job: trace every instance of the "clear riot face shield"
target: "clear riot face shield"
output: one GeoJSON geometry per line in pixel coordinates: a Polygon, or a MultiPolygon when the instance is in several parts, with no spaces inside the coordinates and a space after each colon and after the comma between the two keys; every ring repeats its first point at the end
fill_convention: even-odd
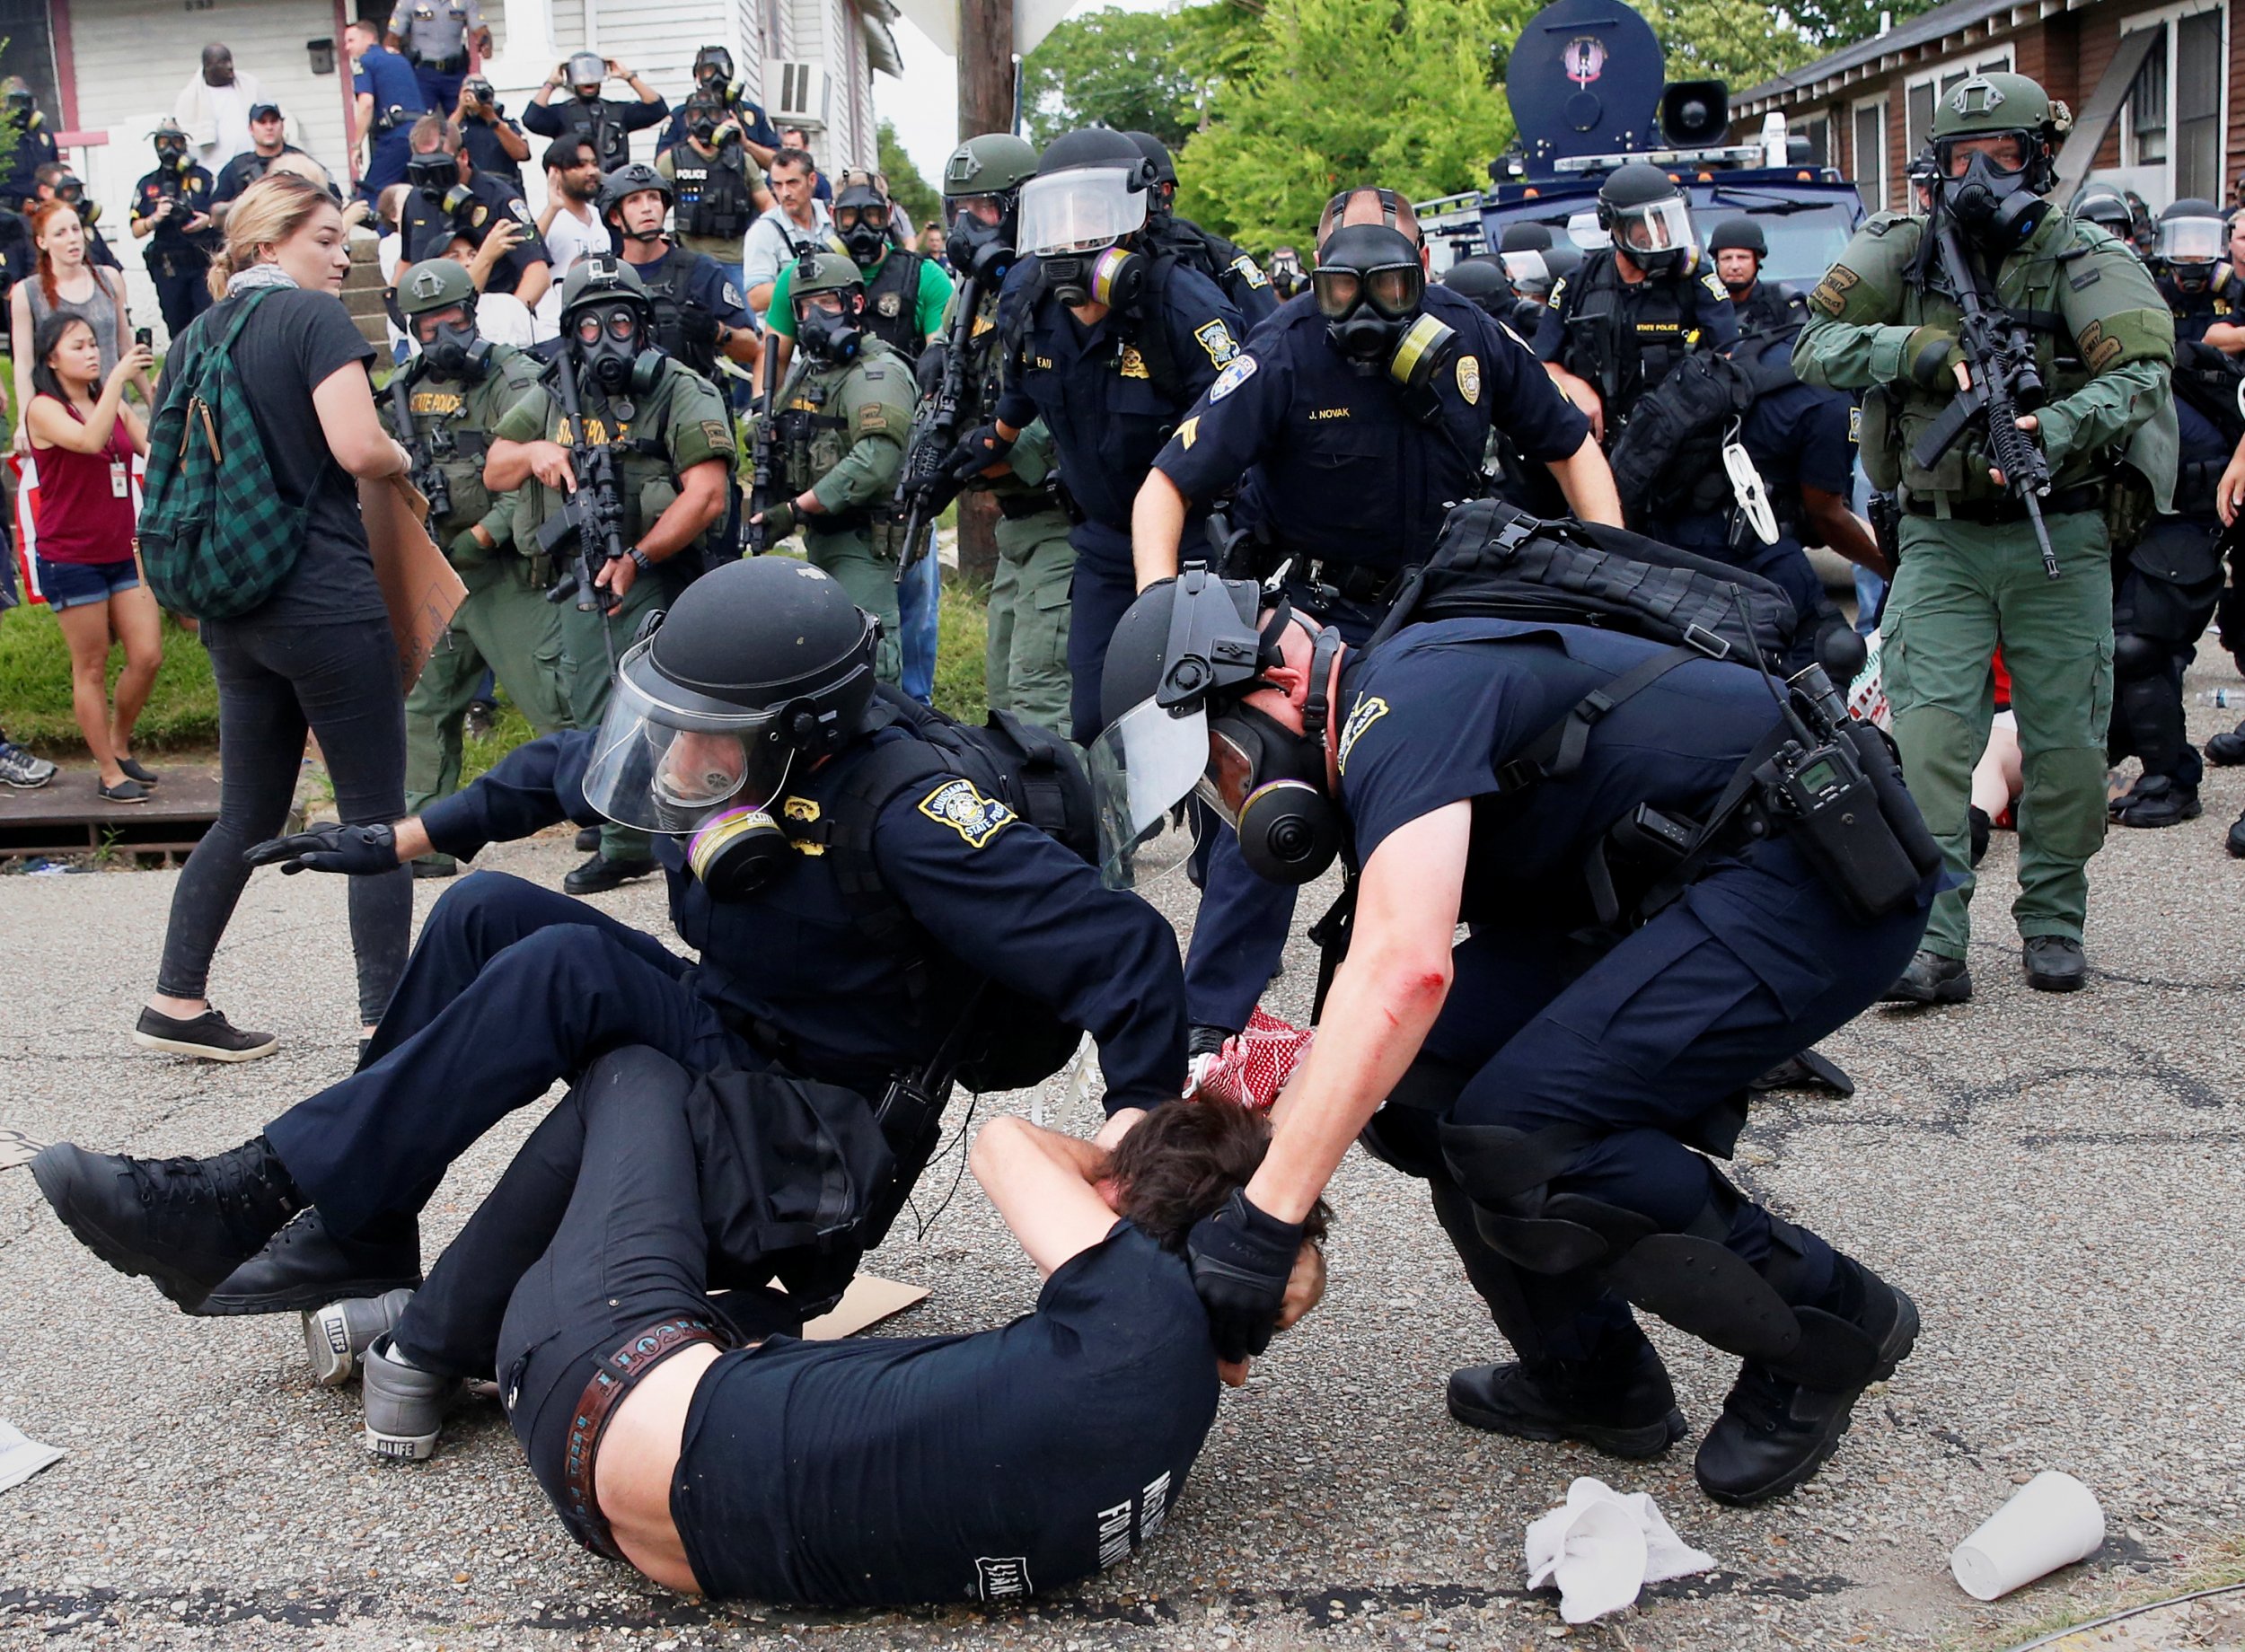
{"type": "Polygon", "coordinates": [[[726,808],[762,810],[779,795],[786,782],[795,746],[785,735],[787,707],[751,711],[689,705],[654,672],[648,659],[654,638],[638,643],[618,664],[616,681],[582,783],[586,800],[598,813],[621,825],[674,835],[692,833],[717,813],[726,808]]]}
{"type": "Polygon", "coordinates": [[[1026,180],[1018,195],[1017,243],[1022,253],[1046,256],[1083,252],[1107,247],[1142,226],[1147,219],[1149,193],[1144,187],[1132,188],[1136,175],[1126,167],[1077,167],[1026,180]]]}

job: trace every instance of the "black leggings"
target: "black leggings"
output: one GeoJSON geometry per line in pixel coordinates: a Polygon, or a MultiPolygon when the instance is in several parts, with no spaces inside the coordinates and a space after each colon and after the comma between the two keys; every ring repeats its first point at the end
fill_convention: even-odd
{"type": "MultiPolygon", "coordinates": [[[[250,874],[242,852],[283,830],[300,769],[307,728],[318,735],[345,824],[388,823],[404,815],[404,711],[395,642],[386,620],[297,628],[213,621],[202,628],[219,694],[222,786],[219,819],[190,856],[176,888],[157,980],[159,994],[192,999],[204,997],[212,958],[250,874]]],[[[403,867],[387,874],[349,879],[348,909],[362,1022],[379,1022],[405,963],[411,918],[411,873],[403,867]]]]}

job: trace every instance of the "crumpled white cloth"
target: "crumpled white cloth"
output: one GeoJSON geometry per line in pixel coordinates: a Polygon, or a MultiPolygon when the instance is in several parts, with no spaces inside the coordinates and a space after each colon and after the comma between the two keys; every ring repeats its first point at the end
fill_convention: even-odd
{"type": "Polygon", "coordinates": [[[1644,1586],[1713,1569],[1713,1558],[1684,1543],[1646,1493],[1618,1494],[1599,1479],[1585,1477],[1572,1481],[1564,1506],[1529,1524],[1525,1538],[1529,1588],[1557,1586],[1562,1592],[1561,1613],[1566,1623],[1580,1624],[1633,1604],[1644,1586]]]}

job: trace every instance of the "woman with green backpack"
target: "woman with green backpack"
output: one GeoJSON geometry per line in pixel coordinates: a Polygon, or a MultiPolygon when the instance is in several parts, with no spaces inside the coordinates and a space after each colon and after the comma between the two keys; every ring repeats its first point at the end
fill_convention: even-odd
{"type": "MultiPolygon", "coordinates": [[[[278,1048],[275,1033],[235,1028],[205,997],[210,961],[250,874],[242,851],[284,829],[309,730],[318,737],[345,824],[390,823],[404,814],[404,723],[397,652],[358,511],[357,482],[405,471],[409,456],[382,428],[366,366],[374,354],[339,297],[349,264],[346,223],[327,192],[302,178],[277,172],[234,201],[210,279],[218,302],[173,342],[158,396],[140,535],[148,583],[164,605],[199,619],[219,691],[222,785],[219,819],[189,858],[176,889],[156,987],[132,1036],[143,1047],[226,1062],[259,1059],[278,1048]]],[[[407,955],[411,901],[409,872],[354,881],[348,900],[363,1038],[381,1017],[407,955]]]]}

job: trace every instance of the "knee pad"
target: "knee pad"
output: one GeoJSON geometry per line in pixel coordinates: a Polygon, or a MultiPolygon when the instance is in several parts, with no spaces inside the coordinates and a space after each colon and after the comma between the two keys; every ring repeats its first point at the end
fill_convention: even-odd
{"type": "Polygon", "coordinates": [[[2169,645],[2133,631],[2121,631],[2115,634],[2114,665],[2116,680],[2124,681],[2166,676],[2174,653],[2169,645]]]}

